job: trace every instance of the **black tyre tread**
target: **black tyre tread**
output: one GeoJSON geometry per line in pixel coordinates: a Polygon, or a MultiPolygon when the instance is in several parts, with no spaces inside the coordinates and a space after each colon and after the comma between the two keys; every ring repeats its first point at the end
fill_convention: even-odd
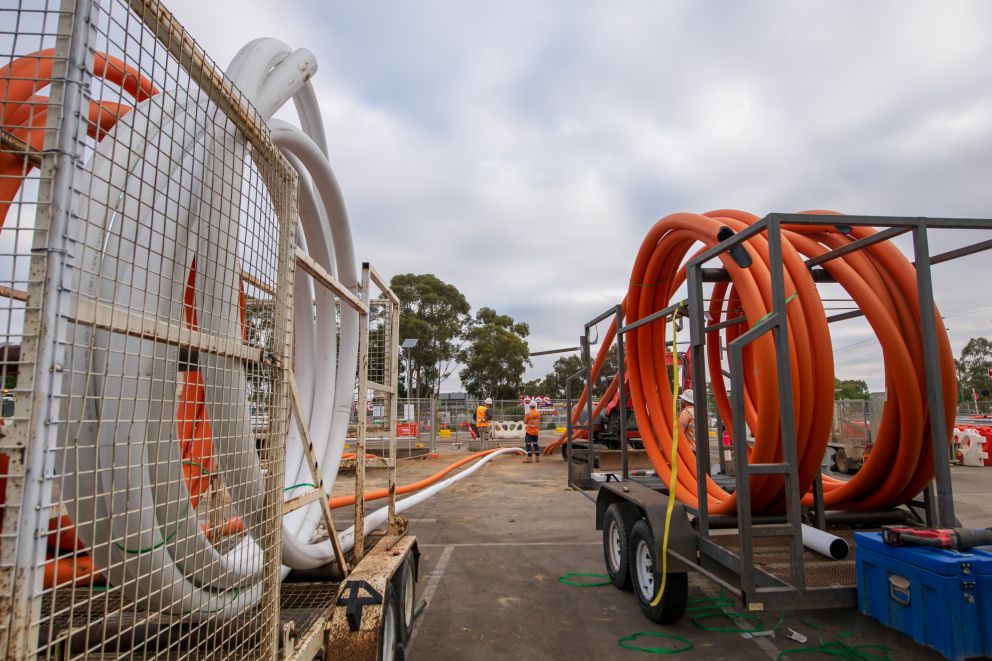
{"type": "Polygon", "coordinates": [[[632,529],[641,518],[641,514],[637,507],[627,502],[617,502],[607,507],[603,523],[603,542],[604,562],[607,572],[615,587],[624,590],[632,589],[631,578],[629,567],[629,542],[632,529]],[[611,569],[609,555],[609,529],[610,523],[613,518],[617,519],[621,540],[621,554],[620,565],[615,575],[611,569]]]}
{"type": "MultiPolygon", "coordinates": [[[[640,608],[646,617],[652,621],[661,624],[671,624],[677,622],[683,615],[687,606],[688,596],[688,576],[686,572],[669,572],[667,577],[665,593],[661,602],[656,606],[650,606],[651,599],[645,600],[640,589],[636,585],[634,591],[637,596],[640,608]]],[[[656,589],[660,584],[661,577],[660,573],[661,565],[657,556],[659,549],[655,542],[651,528],[647,521],[643,519],[634,525],[629,544],[630,559],[628,564],[634,569],[636,561],[633,555],[640,539],[644,539],[650,549],[656,589]]]]}
{"type": "Polygon", "coordinates": [[[409,641],[415,620],[412,618],[408,629],[406,625],[404,613],[405,599],[403,578],[404,572],[408,570],[413,572],[414,580],[412,586],[414,595],[413,604],[416,611],[416,586],[417,580],[415,563],[412,553],[408,553],[399,569],[393,577],[394,589],[397,595],[397,600],[399,607],[398,613],[400,620],[400,626],[401,642],[405,643],[409,641]]]}

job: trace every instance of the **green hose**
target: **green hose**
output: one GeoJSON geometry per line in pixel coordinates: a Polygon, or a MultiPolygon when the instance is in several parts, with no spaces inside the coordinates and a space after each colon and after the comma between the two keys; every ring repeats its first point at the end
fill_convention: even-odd
{"type": "Polygon", "coordinates": [[[579,587],[598,587],[612,584],[612,581],[608,575],[596,573],[576,572],[568,572],[558,578],[558,581],[564,584],[579,587]],[[578,582],[569,580],[574,577],[586,577],[599,578],[604,580],[592,582],[578,582]]]}
{"type": "Polygon", "coordinates": [[[622,648],[655,654],[662,654],[673,655],[688,651],[693,649],[693,643],[686,638],[672,634],[657,632],[636,632],[630,635],[622,637],[618,640],[618,645],[622,648]],[[631,644],[641,637],[649,637],[675,641],[683,645],[679,647],[650,647],[631,644]]]}
{"type": "Polygon", "coordinates": [[[831,656],[852,661],[893,661],[892,650],[886,646],[874,644],[854,645],[847,645],[841,639],[853,636],[850,632],[841,632],[835,640],[823,642],[818,646],[794,648],[780,652],[777,658],[779,660],[789,658],[794,655],[814,653],[831,656]]]}

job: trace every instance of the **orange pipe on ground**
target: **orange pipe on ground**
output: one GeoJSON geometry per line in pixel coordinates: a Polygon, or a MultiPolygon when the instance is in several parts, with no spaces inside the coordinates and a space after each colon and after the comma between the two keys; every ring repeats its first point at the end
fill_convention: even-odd
{"type": "MultiPolygon", "coordinates": [[[[497,451],[497,449],[490,449],[472,454],[446,467],[434,475],[419,481],[396,487],[396,495],[400,495],[413,492],[427,487],[439,481],[449,473],[469,462],[497,451]]],[[[329,499],[330,509],[335,509],[354,505],[357,497],[354,495],[334,497],[329,499]]],[[[388,497],[388,489],[378,489],[365,492],[364,502],[388,497]]]]}

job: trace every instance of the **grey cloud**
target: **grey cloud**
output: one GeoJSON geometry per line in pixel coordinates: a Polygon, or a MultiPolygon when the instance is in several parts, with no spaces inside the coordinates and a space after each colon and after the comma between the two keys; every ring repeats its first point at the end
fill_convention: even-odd
{"type": "MultiPolygon", "coordinates": [[[[651,223],[670,212],[735,207],[756,213],[821,207],[861,213],[989,216],[992,138],[992,45],[987,36],[992,7],[982,2],[677,2],[587,3],[557,2],[279,3],[183,2],[169,5],[218,62],[226,62],[246,38],[269,33],[315,53],[321,66],[314,83],[321,98],[334,165],[352,215],[359,258],[374,260],[383,272],[432,272],[462,288],[474,306],[491,305],[531,324],[534,349],[573,344],[586,320],[622,296],[636,249],[651,223]]],[[[956,353],[973,334],[989,334],[990,309],[966,309],[992,300],[982,278],[987,255],[935,267],[935,287],[940,308],[964,310],[946,318],[956,353]]],[[[881,358],[866,344],[859,352],[836,356],[839,373],[881,382],[881,358]]],[[[836,327],[835,349],[871,336],[864,321],[836,327]]],[[[966,241],[935,232],[934,250],[946,250],[966,241]]],[[[529,376],[540,376],[554,359],[537,360],[529,376]]]]}

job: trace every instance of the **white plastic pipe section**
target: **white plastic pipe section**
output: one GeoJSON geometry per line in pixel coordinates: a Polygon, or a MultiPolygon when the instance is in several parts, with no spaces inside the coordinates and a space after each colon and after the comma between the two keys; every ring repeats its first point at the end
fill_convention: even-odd
{"type": "Polygon", "coordinates": [[[846,558],[849,552],[849,546],[846,540],[811,526],[802,524],[802,538],[804,546],[831,559],[838,560],[846,558]]]}
{"type": "MultiPolygon", "coordinates": [[[[125,597],[157,610],[230,618],[259,600],[262,554],[254,540],[262,537],[263,476],[251,433],[245,372],[240,360],[202,352],[199,357],[206,409],[212,425],[211,441],[233,506],[250,533],[223,555],[207,540],[189,503],[176,427],[178,350],[161,343],[85,326],[71,326],[67,332],[71,370],[65,385],[72,429],[65,425],[57,456],[63,497],[81,540],[90,548],[94,563],[125,597]]],[[[164,92],[136,105],[97,147],[88,168],[91,181],[87,223],[75,223],[73,239],[80,245],[75,287],[89,298],[179,327],[184,324],[182,301],[189,273],[196,263],[195,290],[199,329],[212,336],[240,337],[240,264],[242,171],[250,154],[242,138],[214,128],[210,118],[218,112],[209,102],[189,98],[182,92],[164,92]],[[126,156],[114,146],[129,145],[126,156]]],[[[319,109],[309,79],[317,69],[313,56],[270,38],[250,42],[235,58],[228,73],[267,121],[290,98],[296,105],[302,129],[272,120],[273,138],[300,174],[298,244],[357,294],[357,272],[349,224],[341,196],[329,164],[319,109]]],[[[342,307],[339,339],[333,297],[299,271],[293,289],[298,302],[315,301],[315,309],[300,303],[293,309],[296,347],[294,368],[324,482],[332,486],[338,471],[351,404],[357,360],[358,312],[342,307]]],[[[308,543],[321,517],[318,503],[284,518],[283,559],[292,568],[314,568],[334,559],[330,542],[308,543]]],[[[295,423],[287,443],[286,484],[311,480],[295,423]]]]}
{"type": "MultiPolygon", "coordinates": [[[[285,44],[273,39],[258,39],[245,46],[234,59],[227,73],[271,127],[273,140],[300,176],[298,245],[357,295],[358,278],[350,227],[341,192],[328,162],[327,149],[319,107],[309,80],[316,70],[316,62],[308,50],[291,51],[285,44]],[[302,129],[271,118],[290,98],[295,103],[302,129]]],[[[315,308],[300,303],[294,306],[295,355],[294,372],[324,483],[330,488],[336,480],[351,410],[358,349],[358,312],[341,305],[339,339],[334,296],[298,268],[294,285],[294,301],[315,301],[315,308]]],[[[288,569],[314,569],[335,559],[330,541],[312,544],[309,540],[321,521],[321,507],[315,502],[284,517],[283,560],[288,569]]],[[[285,466],[286,486],[312,481],[296,420],[291,423],[285,466]]],[[[253,496],[261,497],[262,476],[256,460],[251,469],[257,491],[253,496]]]]}
{"type": "MultiPolygon", "coordinates": [[[[66,382],[69,425],[60,439],[58,458],[63,498],[81,540],[89,547],[95,566],[128,597],[159,610],[232,616],[260,598],[261,554],[249,535],[223,555],[205,538],[189,502],[176,430],[178,350],[161,343],[82,325],[67,327],[71,373],[66,382]]],[[[106,305],[178,326],[183,325],[183,294],[190,270],[196,262],[200,329],[216,336],[239,337],[237,229],[228,225],[240,216],[240,172],[247,152],[244,142],[231,134],[204,129],[215,109],[180,92],[165,92],[136,105],[98,146],[88,166],[91,196],[84,210],[89,222],[69,226],[78,247],[78,267],[71,272],[79,292],[106,305]],[[129,152],[122,156],[119,144],[129,145],[129,152]],[[209,272],[210,296],[204,294],[209,272]]],[[[214,434],[251,436],[240,361],[218,358],[213,367],[242,377],[227,383],[227,397],[212,393],[213,400],[228,404],[221,417],[214,413],[214,434]]]]}
{"type": "MultiPolygon", "coordinates": [[[[402,499],[396,501],[395,506],[397,514],[405,511],[421,503],[460,480],[468,477],[484,465],[496,457],[505,454],[527,454],[523,448],[502,448],[477,460],[472,466],[455,475],[402,499]]],[[[377,510],[366,516],[364,524],[364,534],[366,535],[387,522],[388,518],[388,506],[377,510]]],[[[344,551],[349,551],[355,544],[355,528],[353,526],[338,534],[344,551]]]]}

